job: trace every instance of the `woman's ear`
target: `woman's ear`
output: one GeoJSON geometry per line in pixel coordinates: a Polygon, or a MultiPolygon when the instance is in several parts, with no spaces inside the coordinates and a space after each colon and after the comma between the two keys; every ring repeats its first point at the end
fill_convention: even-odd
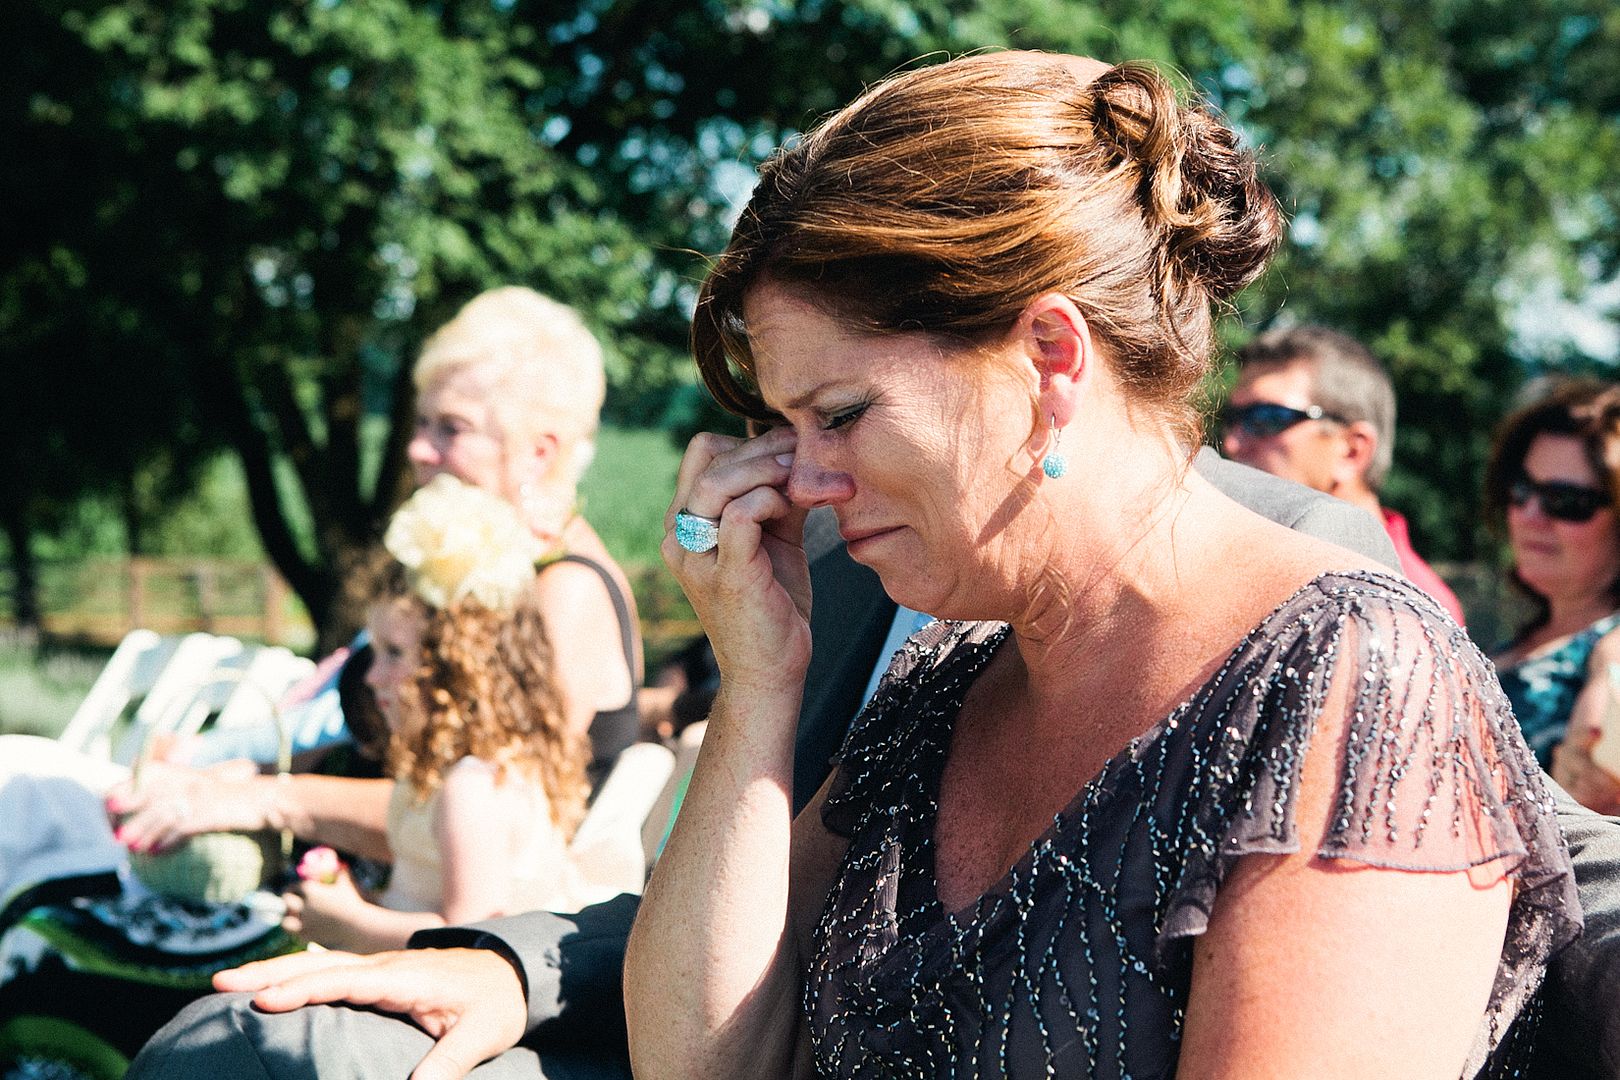
{"type": "Polygon", "coordinates": [[[1031,302],[1020,317],[1016,331],[1022,348],[1038,374],[1041,411],[1061,428],[1068,423],[1088,382],[1094,366],[1094,352],[1087,322],[1071,299],[1059,293],[1046,293],[1031,302]]]}
{"type": "Polygon", "coordinates": [[[530,482],[543,484],[553,480],[552,473],[559,461],[560,441],[555,433],[543,432],[526,441],[524,446],[526,465],[525,475],[530,482]]]}

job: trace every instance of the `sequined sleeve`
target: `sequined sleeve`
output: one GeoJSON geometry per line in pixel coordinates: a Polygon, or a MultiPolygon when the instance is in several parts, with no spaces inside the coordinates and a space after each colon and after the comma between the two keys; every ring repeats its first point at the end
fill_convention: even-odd
{"type": "Polygon", "coordinates": [[[1206,760],[1188,797],[1195,836],[1169,899],[1158,940],[1161,956],[1173,940],[1204,932],[1220,884],[1243,855],[1295,853],[1299,847],[1295,803],[1302,762],[1315,736],[1321,753],[1337,742],[1339,779],[1317,855],[1408,871],[1448,872],[1490,864],[1517,879],[1513,909],[1493,1002],[1510,1014],[1533,991],[1549,955],[1580,933],[1580,914],[1572,871],[1544,776],[1527,748],[1490,664],[1461,630],[1412,587],[1374,574],[1324,591],[1323,603],[1300,610],[1291,626],[1272,626],[1272,640],[1242,653],[1221,674],[1209,700],[1221,703],[1222,714],[1208,719],[1194,743],[1206,760]],[[1343,681],[1343,714],[1324,714],[1334,679],[1343,681]]]}
{"type": "Polygon", "coordinates": [[[986,660],[1006,631],[1005,623],[932,621],[931,622],[909,638],[895,654],[871,698],[852,723],[834,763],[833,782],[823,809],[823,823],[832,831],[847,838],[864,812],[903,797],[910,765],[926,741],[948,737],[949,725],[927,722],[931,711],[954,716],[960,702],[960,694],[977,669],[975,662],[986,660]],[[941,673],[965,658],[969,664],[942,678],[941,673]],[[909,723],[896,723],[903,714],[909,714],[909,723]]]}

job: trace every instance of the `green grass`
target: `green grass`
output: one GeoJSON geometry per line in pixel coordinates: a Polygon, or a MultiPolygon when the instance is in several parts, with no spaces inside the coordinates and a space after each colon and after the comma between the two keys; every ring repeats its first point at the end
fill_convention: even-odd
{"type": "Polygon", "coordinates": [[[603,428],[598,439],[596,456],[580,487],[584,512],[610,551],[627,569],[661,566],[659,549],[663,536],[663,517],[671,499],[681,454],[663,431],[644,429],[603,428]]]}
{"type": "Polygon", "coordinates": [[[664,534],[663,517],[671,499],[682,452],[662,430],[603,428],[598,440],[596,457],[581,485],[584,513],[630,577],[643,625],[648,674],[656,670],[660,661],[698,630],[695,619],[680,589],[663,565],[659,550],[664,534]]]}
{"type": "Polygon", "coordinates": [[[45,651],[14,632],[0,633],[0,734],[21,733],[54,737],[59,734],[101,670],[110,651],[57,648],[45,651]]]}

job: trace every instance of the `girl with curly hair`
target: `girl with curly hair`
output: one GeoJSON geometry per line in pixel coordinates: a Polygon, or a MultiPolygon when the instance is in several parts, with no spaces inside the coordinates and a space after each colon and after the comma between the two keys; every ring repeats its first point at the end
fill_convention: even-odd
{"type": "Polygon", "coordinates": [[[366,897],[341,865],[306,864],[305,881],[286,895],[286,928],[322,945],[366,952],[401,947],[416,930],[537,908],[567,909],[580,903],[583,884],[567,847],[586,805],[588,743],[566,723],[551,671],[554,662],[533,586],[536,549],[531,535],[503,501],[445,475],[434,480],[396,513],[385,540],[391,556],[381,567],[368,623],[375,655],[366,679],[390,728],[386,764],[396,783],[372,840],[384,843],[394,864],[389,886],[373,900],[366,897]]]}

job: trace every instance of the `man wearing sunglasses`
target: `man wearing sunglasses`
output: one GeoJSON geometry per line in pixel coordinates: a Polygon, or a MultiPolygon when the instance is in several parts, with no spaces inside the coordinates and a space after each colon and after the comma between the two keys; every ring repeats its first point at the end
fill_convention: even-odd
{"type": "Polygon", "coordinates": [[[1221,415],[1222,450],[1231,459],[1332,495],[1363,508],[1381,522],[1394,545],[1406,577],[1439,601],[1461,625],[1464,613],[1454,593],[1412,547],[1405,516],[1380,504],[1378,492],[1392,462],[1396,417],[1395,395],[1390,379],[1375,357],[1355,339],[1325,327],[1310,325],[1264,333],[1238,352],[1239,378],[1221,415]]]}

